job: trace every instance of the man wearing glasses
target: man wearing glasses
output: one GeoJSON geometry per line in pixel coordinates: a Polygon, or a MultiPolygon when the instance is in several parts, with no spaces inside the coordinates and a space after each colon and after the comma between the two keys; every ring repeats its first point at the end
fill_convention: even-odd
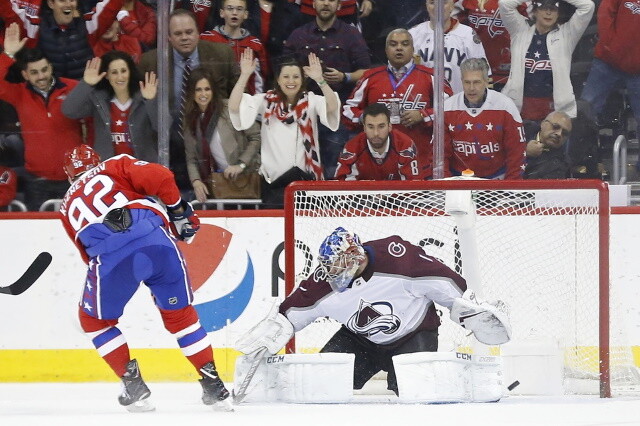
{"type": "Polygon", "coordinates": [[[566,157],[565,144],[572,130],[572,122],[570,117],[565,112],[555,111],[549,114],[541,123],[540,129],[532,140],[528,141],[526,150],[527,156],[527,163],[525,171],[525,179],[563,179],[569,177],[569,168],[566,157]]]}

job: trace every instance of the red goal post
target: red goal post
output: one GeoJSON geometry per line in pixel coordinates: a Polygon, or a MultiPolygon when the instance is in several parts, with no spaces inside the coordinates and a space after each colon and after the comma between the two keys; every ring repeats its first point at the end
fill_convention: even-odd
{"type": "MultiPolygon", "coordinates": [[[[543,338],[556,342],[564,353],[565,377],[577,377],[596,381],[601,397],[611,397],[610,331],[609,290],[609,193],[607,184],[600,181],[574,180],[512,181],[467,179],[429,181],[328,181],[294,182],[285,191],[285,288],[288,295],[302,279],[315,268],[319,244],[336,226],[343,226],[358,234],[365,241],[397,234],[424,249],[464,276],[472,287],[487,300],[503,300],[510,310],[514,342],[543,338]],[[461,213],[450,208],[450,200],[468,197],[474,211],[461,213]]],[[[296,334],[296,342],[288,347],[289,352],[318,351],[337,326],[322,319],[296,334]]],[[[439,350],[461,350],[469,345],[468,337],[443,314],[439,350]]],[[[617,341],[615,347],[623,347],[629,343],[617,341]]],[[[623,363],[628,363],[629,356],[623,355],[623,363]]],[[[625,371],[623,381],[630,379],[625,371]]]]}

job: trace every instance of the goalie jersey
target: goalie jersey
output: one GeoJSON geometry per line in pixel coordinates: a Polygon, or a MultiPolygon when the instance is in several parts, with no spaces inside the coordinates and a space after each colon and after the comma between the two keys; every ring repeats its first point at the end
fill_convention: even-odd
{"type": "MultiPolygon", "coordinates": [[[[92,256],[93,248],[97,247],[112,234],[103,222],[106,214],[116,208],[126,207],[135,212],[132,218],[134,224],[142,224],[138,232],[143,231],[143,221],[147,221],[148,225],[165,226],[170,229],[168,216],[162,206],[146,195],[157,196],[165,205],[173,206],[180,202],[180,194],[174,182],[173,173],[164,166],[139,160],[126,154],[107,159],[81,175],[71,186],[65,195],[60,208],[64,229],[79,249],[85,263],[92,256]]],[[[123,245],[135,238],[135,235],[129,235],[121,241],[123,245]]],[[[116,247],[109,247],[110,252],[116,247]]],[[[121,234],[134,234],[130,232],[121,234]]]]}
{"type": "Polygon", "coordinates": [[[284,300],[279,310],[292,324],[296,332],[302,329],[319,317],[330,317],[340,322],[351,331],[379,345],[397,345],[420,330],[436,330],[441,323],[435,304],[450,308],[455,298],[460,298],[467,287],[464,278],[436,259],[426,254],[423,249],[397,236],[390,237],[363,243],[369,262],[362,275],[356,278],[344,292],[334,292],[325,280],[323,271],[319,267],[284,300]]]}

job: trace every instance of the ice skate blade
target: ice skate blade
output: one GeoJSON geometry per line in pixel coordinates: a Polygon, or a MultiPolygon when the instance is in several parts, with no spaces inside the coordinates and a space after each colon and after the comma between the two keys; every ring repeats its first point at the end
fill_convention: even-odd
{"type": "Polygon", "coordinates": [[[145,399],[143,400],[137,401],[125,407],[129,412],[135,413],[155,411],[155,406],[148,400],[150,399],[145,399]]]}
{"type": "Polygon", "coordinates": [[[235,411],[232,402],[231,403],[232,398],[229,397],[222,401],[219,401],[212,405],[213,410],[219,412],[231,412],[235,411]]]}

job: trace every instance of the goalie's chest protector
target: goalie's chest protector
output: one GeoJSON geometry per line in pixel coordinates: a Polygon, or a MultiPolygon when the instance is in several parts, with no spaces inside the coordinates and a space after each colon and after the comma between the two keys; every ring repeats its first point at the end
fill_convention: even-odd
{"type": "Polygon", "coordinates": [[[464,280],[457,274],[435,259],[425,255],[422,249],[398,237],[394,236],[364,244],[370,259],[370,263],[362,275],[353,282],[350,288],[340,293],[332,293],[321,302],[323,313],[340,322],[355,333],[361,335],[378,344],[390,344],[419,328],[437,328],[439,321],[434,306],[434,301],[443,306],[450,307],[454,299],[461,296],[466,287],[464,280]]]}

